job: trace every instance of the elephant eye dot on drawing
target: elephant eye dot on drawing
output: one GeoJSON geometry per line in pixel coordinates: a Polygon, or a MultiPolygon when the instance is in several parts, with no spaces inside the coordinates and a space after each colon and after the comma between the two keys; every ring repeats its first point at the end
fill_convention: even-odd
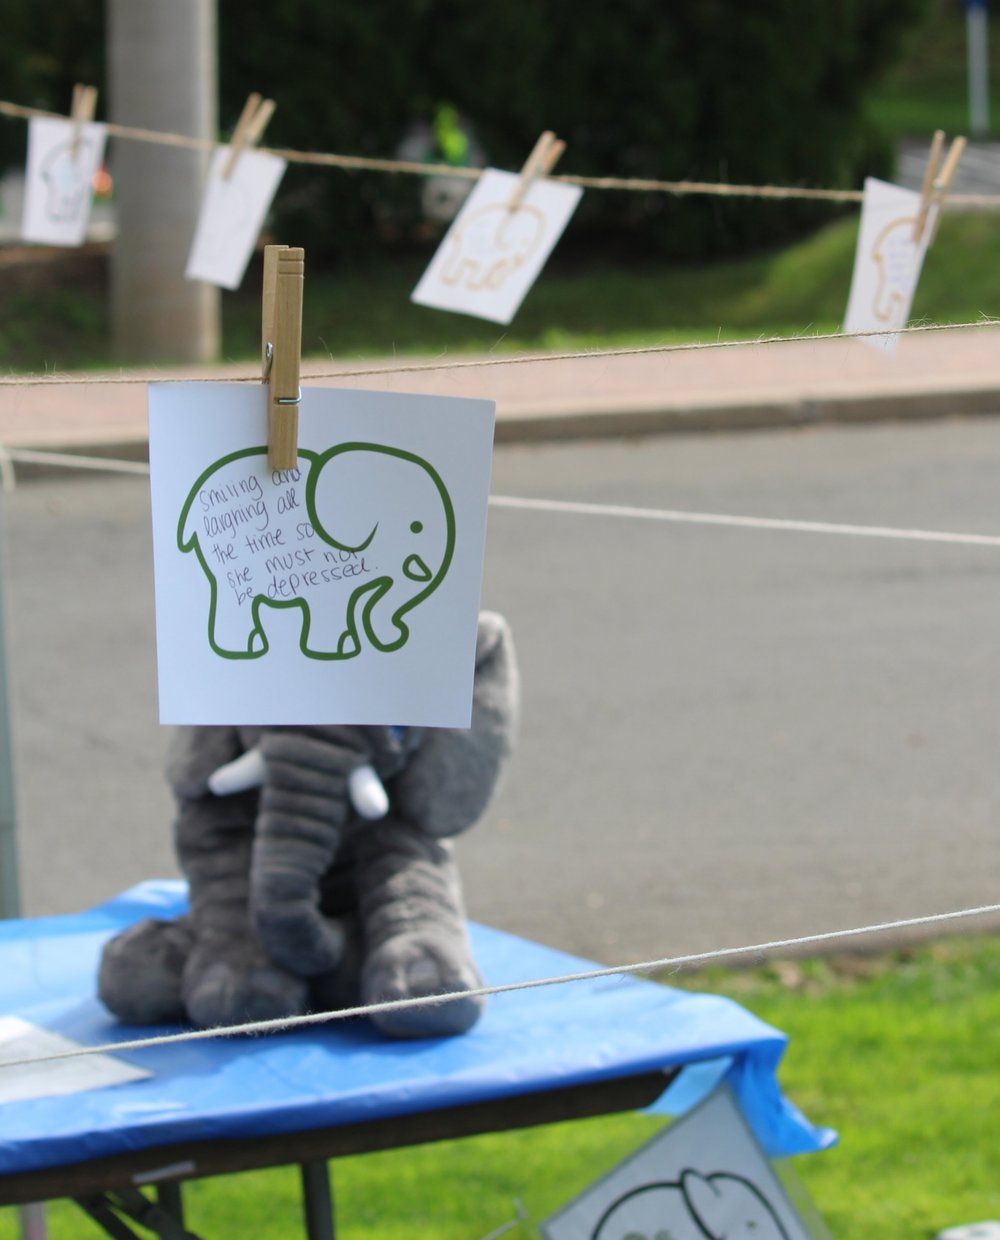
{"type": "Polygon", "coordinates": [[[423,528],[423,524],[418,520],[416,520],[411,523],[410,528],[413,533],[420,533],[423,528]]]}

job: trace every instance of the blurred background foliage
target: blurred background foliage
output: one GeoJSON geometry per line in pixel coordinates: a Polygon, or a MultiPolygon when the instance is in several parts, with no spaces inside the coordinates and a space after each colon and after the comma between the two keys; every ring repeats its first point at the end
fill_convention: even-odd
{"type": "MultiPolygon", "coordinates": [[[[454,107],[488,164],[517,169],[543,129],[552,128],[569,144],[560,170],[587,175],[855,188],[866,174],[891,176],[893,137],[875,123],[870,105],[930,7],[956,7],[956,0],[703,0],[695,4],[665,4],[658,0],[621,0],[583,8],[574,0],[480,0],[339,0],[219,0],[220,137],[228,134],[252,89],[273,97],[279,105],[265,138],[273,146],[393,158],[421,124],[432,134],[423,153],[428,162],[445,159],[432,129],[444,106],[454,107]]],[[[711,200],[606,192],[586,195],[562,246],[585,249],[599,245],[611,254],[701,260],[759,249],[803,235],[837,210],[818,204],[711,200]]],[[[372,243],[407,248],[427,242],[433,232],[420,207],[420,179],[290,166],[278,198],[276,227],[308,248],[312,263],[347,256],[372,243]]],[[[5,98],[65,113],[75,80],[103,84],[104,21],[88,0],[6,0],[0,70],[5,98]]],[[[24,126],[1,125],[0,166],[24,160],[24,126]]]]}

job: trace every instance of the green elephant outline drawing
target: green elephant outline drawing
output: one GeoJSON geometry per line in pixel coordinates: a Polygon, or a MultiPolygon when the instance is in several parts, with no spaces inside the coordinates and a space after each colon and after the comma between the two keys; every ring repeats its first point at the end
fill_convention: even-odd
{"type": "MultiPolygon", "coordinates": [[[[244,649],[223,648],[216,639],[220,583],[202,548],[197,527],[185,538],[185,530],[197,496],[213,476],[235,461],[267,455],[267,446],[255,446],[230,452],[202,471],[190,490],[177,523],[177,547],[183,554],[194,552],[209,583],[210,593],[207,630],[209,646],[217,656],[231,660],[260,659],[271,647],[261,616],[264,607],[280,610],[299,608],[303,614],[298,649],[309,659],[332,661],[356,657],[362,649],[362,632],[372,647],[385,654],[402,648],[411,634],[403,617],[433,594],[449,571],[456,540],[456,524],[452,500],[437,470],[427,460],[407,450],[364,441],[347,441],[320,452],[299,448],[298,456],[309,463],[305,479],[305,510],[314,533],[327,546],[342,552],[357,553],[367,550],[376,536],[381,521],[377,519],[365,538],[352,545],[336,540],[328,531],[316,512],[316,487],[325,467],[340,454],[355,452],[375,453],[407,462],[424,471],[439,496],[445,523],[445,546],[435,573],[418,553],[412,552],[402,561],[401,570],[408,581],[427,584],[390,614],[389,623],[398,631],[394,640],[386,641],[379,636],[374,623],[375,609],[397,582],[389,572],[383,572],[353,589],[346,606],[345,625],[334,650],[315,650],[308,645],[315,623],[309,600],[299,596],[289,599],[271,598],[257,590],[250,601],[251,626],[244,649]]],[[[424,530],[423,523],[416,519],[408,523],[410,532],[417,535],[424,530]]]]}

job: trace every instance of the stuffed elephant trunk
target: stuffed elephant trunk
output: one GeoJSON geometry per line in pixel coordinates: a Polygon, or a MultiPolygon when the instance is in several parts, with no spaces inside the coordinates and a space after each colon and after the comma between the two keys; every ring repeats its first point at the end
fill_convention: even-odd
{"type": "Polygon", "coordinates": [[[318,896],[321,879],[330,868],[342,842],[351,811],[348,784],[352,772],[367,761],[367,755],[345,742],[346,730],[339,737],[282,728],[263,735],[260,749],[268,774],[261,793],[251,867],[251,906],[260,943],[274,962],[294,970],[303,977],[331,970],[339,964],[344,946],[340,923],[323,915],[318,896]]]}

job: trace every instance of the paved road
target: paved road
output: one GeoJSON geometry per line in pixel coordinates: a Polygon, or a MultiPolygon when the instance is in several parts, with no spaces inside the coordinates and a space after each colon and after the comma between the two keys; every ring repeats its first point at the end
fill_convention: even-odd
{"type": "MultiPolygon", "coordinates": [[[[644,959],[991,903],[1000,896],[1000,653],[1000,547],[647,521],[495,507],[491,513],[483,604],[506,611],[516,630],[524,678],[524,724],[520,751],[489,817],[460,843],[471,915],[605,962],[644,959]]],[[[172,875],[168,799],[159,772],[163,738],[156,721],[147,495],[141,479],[67,477],[24,484],[7,498],[7,603],[18,749],[25,911],[36,914],[74,910],[146,877],[172,875]]],[[[1000,534],[1000,421],[984,419],[498,448],[493,493],[788,519],[1000,534]]]]}

